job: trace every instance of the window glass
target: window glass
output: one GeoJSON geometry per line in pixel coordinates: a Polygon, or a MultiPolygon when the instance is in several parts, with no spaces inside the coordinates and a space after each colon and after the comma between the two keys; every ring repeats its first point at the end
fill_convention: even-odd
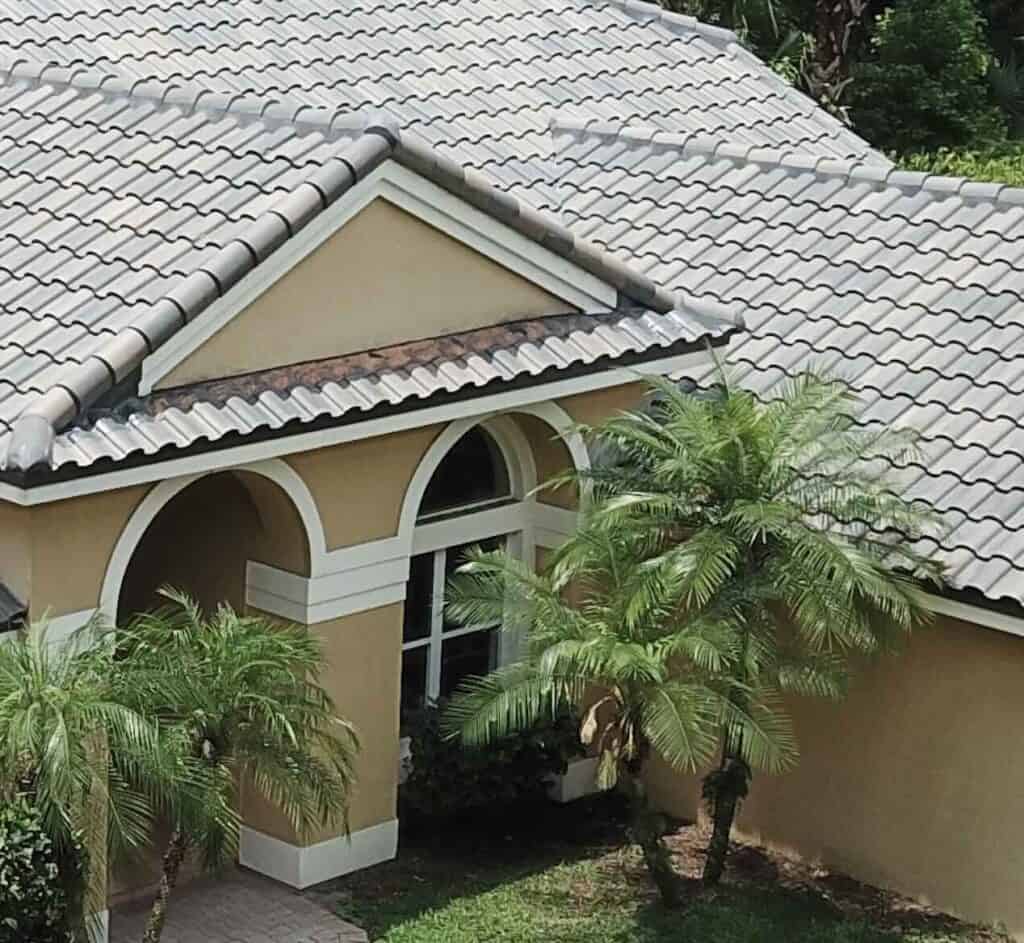
{"type": "Polygon", "coordinates": [[[474,427],[459,439],[439,465],[426,488],[420,507],[420,516],[509,496],[511,491],[508,473],[502,454],[492,437],[479,427],[474,427]]]}
{"type": "MultiPolygon", "coordinates": [[[[461,566],[467,562],[466,555],[469,550],[476,547],[488,552],[500,549],[505,546],[505,536],[498,536],[448,548],[445,552],[445,587],[447,588],[448,582],[461,566]]],[[[462,624],[450,619],[445,611],[444,616],[444,630],[463,628],[462,624]]]]}
{"type": "Polygon", "coordinates": [[[497,662],[498,629],[490,629],[466,634],[444,640],[442,647],[442,656],[440,694],[442,698],[450,697],[466,677],[487,675],[497,662]]]}
{"type": "Polygon", "coordinates": [[[404,612],[403,641],[409,642],[428,637],[431,631],[431,612],[433,592],[434,556],[432,552],[413,557],[410,562],[410,573],[407,590],[404,612]]]}
{"type": "Polygon", "coordinates": [[[422,646],[404,651],[402,657],[401,688],[400,706],[402,715],[419,710],[425,705],[427,697],[427,670],[429,646],[422,646]]]}

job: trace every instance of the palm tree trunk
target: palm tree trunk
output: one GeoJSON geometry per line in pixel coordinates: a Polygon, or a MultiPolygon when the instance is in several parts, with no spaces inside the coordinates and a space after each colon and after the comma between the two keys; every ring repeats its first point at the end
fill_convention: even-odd
{"type": "Polygon", "coordinates": [[[712,834],[708,845],[702,880],[707,887],[717,885],[723,875],[729,850],[731,833],[740,800],[747,795],[751,772],[745,761],[726,743],[723,747],[721,767],[706,777],[704,784],[704,795],[710,806],[712,819],[712,834]]]}
{"type": "Polygon", "coordinates": [[[632,820],[630,829],[633,839],[640,848],[645,864],[665,906],[672,909],[680,907],[683,901],[682,882],[672,865],[670,853],[663,840],[663,818],[651,806],[643,776],[643,762],[629,766],[631,785],[631,812],[632,820]]]}
{"type": "Polygon", "coordinates": [[[162,872],[158,891],[151,910],[143,938],[142,943],[159,943],[165,924],[170,896],[176,885],[181,867],[187,850],[187,839],[180,831],[174,830],[171,835],[162,860],[162,872]]]}
{"type": "Polygon", "coordinates": [[[720,785],[712,802],[712,834],[709,841],[702,879],[706,886],[714,886],[719,882],[724,872],[737,805],[737,797],[735,792],[720,785]]]}

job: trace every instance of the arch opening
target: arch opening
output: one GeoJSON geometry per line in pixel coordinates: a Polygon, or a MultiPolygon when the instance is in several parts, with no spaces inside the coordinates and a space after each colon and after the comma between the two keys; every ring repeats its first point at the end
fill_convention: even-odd
{"type": "MultiPolygon", "coordinates": [[[[246,567],[250,559],[307,575],[310,571],[311,545],[301,513],[287,493],[271,479],[252,471],[238,470],[204,475],[175,488],[159,505],[137,511],[149,518],[133,522],[141,532],[123,555],[120,576],[115,571],[116,559],[108,570],[108,584],[105,588],[105,609],[119,624],[162,603],[158,588],[167,584],[192,594],[208,613],[225,601],[241,612],[246,607],[246,567]]],[[[122,538],[130,539],[130,527],[122,538]]]]}

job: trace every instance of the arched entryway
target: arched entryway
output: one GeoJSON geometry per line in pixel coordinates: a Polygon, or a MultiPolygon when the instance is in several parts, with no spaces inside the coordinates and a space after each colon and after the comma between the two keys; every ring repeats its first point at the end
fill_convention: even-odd
{"type": "Polygon", "coordinates": [[[210,474],[158,486],[135,513],[111,559],[103,591],[103,610],[119,623],[159,603],[158,588],[166,584],[188,591],[209,611],[224,601],[241,610],[245,607],[246,568],[249,561],[263,562],[304,576],[310,573],[312,547],[316,548],[318,533],[310,533],[307,510],[300,502],[305,493],[294,494],[289,477],[246,468],[210,474]]]}

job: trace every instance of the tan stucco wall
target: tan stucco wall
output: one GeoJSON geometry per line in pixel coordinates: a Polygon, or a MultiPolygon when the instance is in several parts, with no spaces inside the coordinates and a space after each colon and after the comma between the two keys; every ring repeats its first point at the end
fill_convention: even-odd
{"type": "MultiPolygon", "coordinates": [[[[322,678],[325,687],[335,701],[339,714],[355,726],[361,746],[357,764],[358,781],[351,800],[350,822],[353,832],[392,819],[396,813],[398,754],[398,715],[403,605],[395,604],[318,624],[313,628],[323,644],[328,666],[322,678]]],[[[244,819],[254,828],[288,842],[297,842],[295,835],[282,815],[249,789],[245,792],[243,804],[244,819]]],[[[310,844],[330,837],[337,832],[328,832],[306,837],[300,843],[310,844]]]]}
{"type": "Polygon", "coordinates": [[[444,427],[440,425],[432,425],[393,434],[330,447],[287,457],[287,461],[302,477],[312,494],[323,523],[327,548],[334,549],[391,536],[397,533],[402,503],[411,478],[427,450],[444,427]]]}
{"type": "MultiPolygon", "coordinates": [[[[820,702],[797,703],[795,715],[802,756],[798,769],[784,776],[757,778],[739,819],[743,834],[825,863],[854,877],[905,892],[973,920],[1003,923],[1024,938],[1024,756],[1019,729],[1024,712],[1024,639],[948,619],[917,635],[903,655],[874,664],[860,675],[847,702],[837,705],[820,702]]],[[[667,808],[688,819],[696,814],[698,789],[695,779],[672,776],[662,768],[653,776],[652,789],[667,808]]]]}
{"type": "Polygon", "coordinates": [[[160,384],[162,388],[277,366],[314,360],[533,316],[569,312],[574,307],[385,200],[378,198],[171,372],[160,384]]]}
{"type": "Polygon", "coordinates": [[[47,608],[55,616],[98,606],[104,576],[110,557],[126,522],[147,491],[147,486],[136,486],[29,508],[32,553],[31,558],[31,617],[40,617],[47,608]]]}
{"type": "MultiPolygon", "coordinates": [[[[592,425],[609,416],[622,411],[636,409],[642,402],[649,387],[643,380],[637,382],[562,398],[557,402],[572,418],[577,423],[592,425]]],[[[642,367],[637,367],[638,373],[642,373],[642,367]]]]}
{"type": "MultiPolygon", "coordinates": [[[[289,500],[264,479],[249,474],[212,476],[188,487],[157,521],[151,539],[129,570],[140,600],[165,579],[184,583],[209,601],[224,597],[241,606],[243,560],[256,559],[300,573],[308,572],[309,560],[300,520],[289,500]]],[[[96,606],[110,556],[132,513],[153,485],[142,485],[27,509],[0,504],[0,579],[29,591],[34,613],[50,606],[55,616],[96,606]]],[[[329,665],[324,680],[341,713],[356,725],[362,742],[358,785],[352,804],[352,828],[357,830],[392,819],[396,813],[399,693],[402,610],[400,603],[316,625],[313,630],[323,639],[329,665]]],[[[434,425],[285,458],[310,489],[323,522],[328,550],[394,536],[407,488],[421,460],[444,426],[434,425]]],[[[541,422],[513,413],[531,444],[540,476],[546,479],[568,460],[568,451],[541,422]]],[[[570,397],[560,403],[575,418],[591,421],[610,409],[633,405],[637,391],[628,389],[570,397]]],[[[249,795],[243,801],[244,818],[252,826],[289,840],[291,832],[280,816],[249,795]]],[[[115,877],[113,893],[131,896],[153,884],[155,860],[146,858],[115,877]]]]}

